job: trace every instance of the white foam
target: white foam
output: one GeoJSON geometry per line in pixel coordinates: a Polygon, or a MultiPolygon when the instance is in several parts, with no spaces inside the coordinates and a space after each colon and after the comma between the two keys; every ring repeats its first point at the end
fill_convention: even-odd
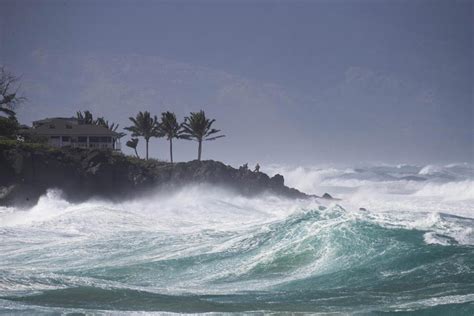
{"type": "Polygon", "coordinates": [[[430,244],[435,244],[442,245],[446,246],[451,244],[450,240],[448,238],[438,235],[434,232],[428,232],[423,235],[425,243],[430,244]]]}
{"type": "Polygon", "coordinates": [[[361,207],[369,208],[373,211],[383,211],[441,212],[474,218],[474,166],[466,163],[442,166],[430,165],[423,167],[400,165],[393,166],[387,165],[372,166],[355,169],[330,167],[326,168],[316,166],[312,167],[292,167],[274,165],[267,167],[269,174],[279,173],[284,175],[286,184],[297,188],[305,192],[321,195],[325,192],[337,197],[343,198],[342,206],[355,211],[361,207]]]}
{"type": "Polygon", "coordinates": [[[422,197],[438,197],[444,200],[448,201],[469,200],[473,200],[474,204],[474,181],[466,180],[465,181],[442,183],[428,183],[421,187],[414,195],[422,197]]]}
{"type": "Polygon", "coordinates": [[[40,197],[37,204],[29,210],[25,210],[14,208],[6,208],[0,215],[0,226],[12,226],[25,224],[29,224],[35,222],[47,221],[65,212],[70,208],[71,204],[62,198],[62,194],[60,190],[56,189],[49,189],[46,194],[40,197]]]}
{"type": "Polygon", "coordinates": [[[423,175],[429,175],[439,173],[443,171],[442,167],[433,165],[427,165],[420,170],[418,174],[423,175]]]}
{"type": "Polygon", "coordinates": [[[474,301],[474,294],[467,294],[465,295],[453,295],[438,297],[434,297],[404,304],[399,305],[394,307],[395,309],[410,310],[415,310],[421,308],[431,307],[440,305],[455,304],[461,304],[474,301]]]}
{"type": "Polygon", "coordinates": [[[253,198],[246,198],[223,189],[204,185],[193,185],[171,192],[156,191],[145,196],[119,203],[99,200],[92,200],[78,204],[70,203],[62,198],[60,191],[56,190],[49,190],[46,195],[42,196],[34,207],[30,209],[23,209],[9,208],[0,213],[0,227],[39,225],[54,225],[68,227],[76,227],[76,230],[88,231],[100,225],[102,230],[118,228],[113,226],[147,226],[165,231],[182,232],[188,232],[207,229],[226,230],[241,229],[249,225],[260,224],[284,218],[293,213],[302,209],[313,209],[318,207],[319,203],[314,200],[296,201],[269,195],[263,195],[253,198]]]}

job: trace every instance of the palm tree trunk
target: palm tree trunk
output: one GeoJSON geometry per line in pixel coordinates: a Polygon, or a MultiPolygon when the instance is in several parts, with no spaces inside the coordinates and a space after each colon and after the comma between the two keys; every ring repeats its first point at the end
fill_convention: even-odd
{"type": "Polygon", "coordinates": [[[136,147],[135,146],[134,150],[137,158],[140,158],[137,151],[136,147]]]}
{"type": "Polygon", "coordinates": [[[198,140],[199,145],[198,146],[198,161],[201,161],[202,143],[202,140],[198,140]]]}
{"type": "Polygon", "coordinates": [[[172,138],[170,138],[169,142],[170,140],[170,162],[173,163],[173,155],[172,142],[172,138]]]}
{"type": "Polygon", "coordinates": [[[146,160],[148,160],[149,154],[148,156],[149,143],[149,139],[148,138],[144,140],[146,140],[146,160]]]}

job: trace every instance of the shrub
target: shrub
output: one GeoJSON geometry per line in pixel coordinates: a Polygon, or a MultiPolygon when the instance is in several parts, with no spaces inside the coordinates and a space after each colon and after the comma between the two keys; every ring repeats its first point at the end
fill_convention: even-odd
{"type": "Polygon", "coordinates": [[[23,139],[25,143],[33,143],[44,144],[48,143],[48,138],[45,136],[37,135],[32,133],[28,133],[24,131],[20,130],[18,133],[23,139]]]}
{"type": "Polygon", "coordinates": [[[0,116],[0,136],[4,139],[16,139],[17,134],[19,127],[18,121],[13,117],[4,117],[0,116]]]}

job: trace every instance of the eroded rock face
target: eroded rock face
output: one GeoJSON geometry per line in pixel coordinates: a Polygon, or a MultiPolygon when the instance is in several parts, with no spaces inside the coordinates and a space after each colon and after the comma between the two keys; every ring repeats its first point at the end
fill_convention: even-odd
{"type": "Polygon", "coordinates": [[[192,183],[207,183],[226,187],[244,195],[255,195],[266,191],[290,198],[305,198],[309,196],[299,191],[285,186],[283,176],[277,175],[271,178],[264,173],[247,170],[238,170],[220,162],[209,160],[170,164],[166,162],[140,160],[102,150],[58,149],[34,146],[18,145],[0,145],[0,188],[3,188],[0,197],[0,205],[23,204],[34,204],[41,195],[51,188],[58,188],[62,190],[68,199],[78,201],[90,198],[94,196],[113,199],[124,199],[142,192],[159,187],[178,187],[192,183]]]}

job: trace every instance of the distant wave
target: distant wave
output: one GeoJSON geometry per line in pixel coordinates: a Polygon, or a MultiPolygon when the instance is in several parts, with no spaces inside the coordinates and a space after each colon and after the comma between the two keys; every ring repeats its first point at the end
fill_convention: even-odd
{"type": "Polygon", "coordinates": [[[351,209],[362,207],[371,207],[375,210],[383,210],[440,211],[474,218],[474,165],[465,163],[458,164],[417,166],[409,165],[379,165],[354,168],[300,167],[292,167],[277,165],[268,166],[266,171],[271,174],[280,173],[284,175],[287,184],[309,193],[320,194],[326,192],[342,197],[346,200],[345,207],[351,209]]]}
{"type": "Polygon", "coordinates": [[[449,201],[466,200],[474,200],[474,181],[468,180],[463,180],[465,181],[442,183],[443,184],[428,183],[425,185],[415,193],[416,196],[420,196],[427,197],[436,196],[441,197],[449,201]]]}

